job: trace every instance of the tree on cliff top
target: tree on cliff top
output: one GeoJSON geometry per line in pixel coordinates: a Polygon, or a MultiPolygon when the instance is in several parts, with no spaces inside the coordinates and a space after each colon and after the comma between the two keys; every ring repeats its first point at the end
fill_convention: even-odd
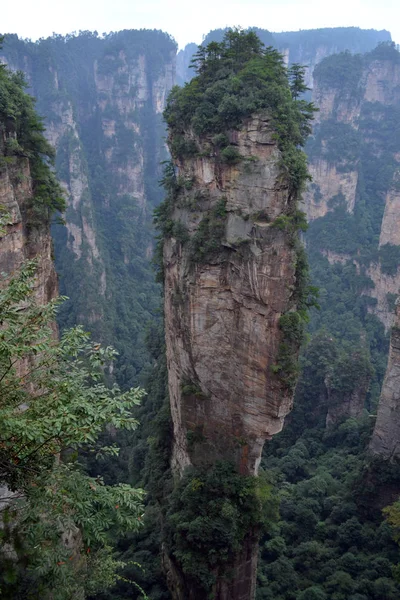
{"type": "MultiPolygon", "coordinates": [[[[2,64],[0,70],[0,147],[4,156],[0,156],[0,171],[5,164],[15,162],[18,157],[28,157],[33,185],[33,198],[32,205],[33,213],[41,220],[49,218],[54,211],[63,211],[65,207],[65,201],[63,192],[51,168],[55,157],[55,151],[43,135],[44,127],[42,120],[36,113],[34,99],[24,91],[26,83],[22,72],[12,73],[2,64]]],[[[0,37],[0,48],[2,39],[0,37]]]]}
{"type": "Polygon", "coordinates": [[[222,42],[212,42],[206,46],[200,46],[192,61],[197,75],[182,88],[174,87],[170,94],[164,116],[169,128],[172,154],[176,156],[195,151],[193,146],[181,144],[181,138],[191,131],[197,136],[224,134],[230,130],[240,128],[243,120],[260,111],[265,111],[270,115],[275,134],[293,190],[301,191],[308,176],[305,154],[300,150],[311,130],[311,122],[315,109],[313,104],[298,98],[299,90],[305,90],[302,68],[297,69],[295,89],[291,83],[293,78],[285,67],[282,55],[273,47],[265,47],[254,32],[230,29],[226,32],[222,42]]]}

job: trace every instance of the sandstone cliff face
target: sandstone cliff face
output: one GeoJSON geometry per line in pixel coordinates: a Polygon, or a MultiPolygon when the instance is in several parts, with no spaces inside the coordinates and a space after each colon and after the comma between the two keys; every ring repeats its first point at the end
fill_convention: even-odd
{"type": "MultiPolygon", "coordinates": [[[[6,234],[0,240],[0,272],[11,275],[20,268],[23,262],[29,259],[37,259],[37,270],[35,292],[39,303],[45,304],[58,295],[58,284],[52,257],[52,242],[48,222],[32,221],[30,213],[30,205],[33,193],[29,162],[28,158],[16,157],[12,161],[0,165],[0,204],[10,216],[10,221],[6,228],[6,234]]],[[[0,159],[2,154],[5,133],[0,133],[0,159]]]]}
{"type": "Polygon", "coordinates": [[[313,182],[308,187],[303,197],[304,205],[306,209],[307,216],[309,221],[325,216],[329,210],[329,201],[340,193],[343,196],[348,212],[353,212],[356,198],[356,193],[358,178],[358,172],[353,170],[343,173],[339,172],[335,165],[322,158],[320,158],[310,163],[309,170],[313,182]]]}
{"type": "Polygon", "coordinates": [[[394,323],[391,336],[389,358],[385,377],[382,388],[377,414],[377,418],[369,449],[371,453],[379,456],[386,460],[395,460],[399,458],[400,454],[400,305],[397,303],[394,323]]]}
{"type": "MultiPolygon", "coordinates": [[[[359,240],[359,248],[354,252],[348,252],[352,242],[337,241],[337,247],[331,240],[328,247],[324,249],[324,242],[320,239],[318,251],[337,257],[332,261],[344,263],[350,258],[358,273],[364,274],[373,283],[362,292],[375,300],[377,304],[369,306],[368,310],[379,318],[387,331],[392,324],[393,312],[388,298],[399,293],[400,278],[395,268],[390,271],[382,269],[380,252],[385,245],[400,246],[399,230],[400,208],[398,187],[399,171],[399,149],[398,136],[389,132],[397,121],[396,115],[400,108],[400,63],[394,49],[385,54],[375,51],[359,59],[348,57],[349,68],[354,75],[346,79],[342,63],[332,57],[318,69],[312,98],[319,110],[314,131],[314,141],[310,146],[310,170],[313,180],[304,196],[305,208],[309,222],[320,220],[336,209],[338,198],[350,215],[357,213],[357,203],[360,202],[358,215],[374,212],[373,221],[374,239],[359,240]],[[375,254],[369,264],[359,259],[359,255],[368,245],[375,254]],[[378,236],[379,244],[375,241],[378,236]]],[[[360,236],[356,217],[354,221],[352,234],[347,234],[347,238],[360,236]]]]}
{"type": "Polygon", "coordinates": [[[378,102],[387,105],[391,105],[398,104],[400,100],[400,65],[391,61],[385,60],[375,60],[369,64],[368,70],[364,76],[366,80],[365,85],[365,91],[364,98],[366,102],[378,102]]]}
{"type": "MultiPolygon", "coordinates": [[[[332,387],[328,377],[325,383],[327,392],[327,403],[328,409],[326,419],[326,424],[327,428],[331,427],[349,418],[359,418],[362,414],[364,410],[365,402],[370,382],[370,375],[363,373],[362,376],[355,379],[351,389],[343,390],[337,390],[332,387]]],[[[356,357],[351,357],[350,360],[356,362],[356,357]]]]}
{"type": "Polygon", "coordinates": [[[145,323],[153,317],[159,305],[159,293],[150,264],[153,245],[152,212],[162,195],[156,184],[161,175],[159,164],[166,156],[162,113],[167,95],[175,80],[175,44],[167,35],[160,32],[125,31],[101,38],[87,32],[78,36],[55,37],[33,44],[9,35],[2,51],[2,57],[13,70],[19,69],[25,72],[32,93],[37,99],[37,111],[45,117],[46,135],[57,151],[56,165],[58,177],[66,190],[67,198],[66,225],[53,227],[57,270],[60,274],[61,293],[71,298],[61,309],[61,325],[82,324],[92,332],[94,338],[115,345],[121,354],[115,374],[123,385],[136,384],[136,375],[148,358],[143,348],[145,323]]]}
{"type": "MultiPolygon", "coordinates": [[[[385,199],[385,208],[381,228],[379,243],[380,247],[386,244],[390,244],[398,246],[400,245],[400,191],[396,185],[400,170],[398,169],[395,174],[395,179],[393,183],[395,187],[393,187],[387,191],[385,199]]],[[[396,162],[400,162],[400,156],[396,156],[396,162]]]]}
{"type": "MultiPolygon", "coordinates": [[[[330,85],[325,81],[316,80],[313,92],[313,101],[319,110],[316,114],[314,130],[318,131],[318,126],[329,121],[350,126],[357,132],[360,128],[360,122],[363,118],[369,103],[377,102],[385,106],[398,106],[400,102],[400,63],[388,59],[365,62],[362,72],[353,76],[360,79],[355,81],[351,90],[342,89],[339,79],[337,84],[330,85]]],[[[311,159],[310,168],[314,183],[309,187],[306,204],[308,216],[310,220],[324,216],[329,209],[327,202],[340,191],[345,195],[348,212],[353,212],[359,173],[359,169],[344,168],[338,169],[337,161],[332,160],[328,161],[321,158],[324,154],[326,141],[322,140],[321,152],[311,159]],[[316,185],[320,187],[322,196],[321,206],[316,209],[313,194],[316,185]]],[[[366,128],[360,131],[361,138],[367,143],[376,144],[376,140],[370,138],[371,132],[366,128]]],[[[387,203],[394,203],[396,198],[388,193],[387,203]]],[[[397,152],[393,155],[398,162],[397,152]]]]}
{"type": "Polygon", "coordinates": [[[272,136],[272,131],[267,117],[260,115],[248,121],[237,136],[237,147],[244,160],[234,166],[220,165],[215,158],[201,158],[187,159],[179,165],[179,176],[194,183],[191,191],[183,191],[172,217],[185,225],[191,237],[198,233],[202,218],[221,201],[225,202],[226,217],[220,251],[204,262],[194,263],[189,250],[174,238],[167,240],[164,249],[165,279],[165,319],[171,407],[175,433],[173,456],[174,467],[181,472],[188,465],[223,459],[234,459],[243,474],[256,474],[264,440],[281,430],[285,416],[291,408],[292,394],[273,373],[282,336],[279,327],[279,317],[295,306],[293,296],[296,256],[286,233],[273,226],[273,220],[289,211],[288,186],[282,181],[278,164],[280,155],[272,136]],[[195,432],[202,440],[189,451],[188,438],[195,432]],[[194,210],[189,205],[200,197],[194,210]]]}
{"type": "Polygon", "coordinates": [[[394,320],[394,316],[393,307],[388,299],[391,297],[398,297],[400,290],[400,268],[398,268],[396,273],[393,275],[383,273],[380,265],[376,263],[370,266],[366,272],[372,281],[374,286],[366,292],[372,298],[376,300],[376,305],[370,309],[372,313],[376,315],[384,325],[386,332],[392,327],[394,320]]]}
{"type": "MultiPolygon", "coordinates": [[[[172,466],[175,473],[182,474],[186,466],[208,468],[219,461],[233,461],[241,475],[256,475],[264,441],[281,430],[285,416],[292,406],[293,390],[274,371],[283,337],[278,321],[283,314],[296,309],[296,251],[288,233],[274,224],[278,218],[293,210],[293,199],[289,198],[288,184],[279,167],[280,156],[268,116],[261,113],[246,121],[239,132],[232,133],[231,138],[242,158],[236,165],[223,164],[217,156],[187,157],[177,165],[181,185],[171,218],[185,230],[186,244],[178,237],[167,238],[164,244],[165,299],[165,322],[170,401],[174,432],[172,466]],[[201,255],[202,244],[208,244],[216,229],[219,235],[209,253],[201,255]],[[209,230],[204,240],[200,240],[206,222],[209,230]],[[195,240],[201,256],[192,254],[195,240]]],[[[249,532],[235,559],[234,575],[229,581],[219,577],[214,591],[218,600],[248,600],[254,597],[257,554],[257,531],[249,532]]],[[[200,598],[184,580],[167,554],[164,558],[171,591],[177,600],[200,598]]],[[[198,141],[205,150],[211,140],[198,141]]],[[[293,358],[297,358],[296,346],[293,358]]]]}

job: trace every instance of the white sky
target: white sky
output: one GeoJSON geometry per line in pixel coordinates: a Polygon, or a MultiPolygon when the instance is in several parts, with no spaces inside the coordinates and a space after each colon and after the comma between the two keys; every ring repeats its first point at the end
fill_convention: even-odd
{"type": "Polygon", "coordinates": [[[137,29],[142,28],[161,29],[173,35],[181,47],[190,42],[201,43],[203,35],[216,28],[236,25],[244,27],[256,26],[274,31],[290,31],[323,27],[356,26],[363,28],[386,29],[390,31],[395,42],[400,43],[400,0],[336,0],[332,2],[325,0],[198,0],[114,0],[20,0],[13,2],[3,0],[5,5],[2,10],[0,29],[3,33],[16,33],[21,37],[34,39],[50,36],[53,32],[62,34],[82,30],[96,30],[100,33],[125,29],[137,29]]]}

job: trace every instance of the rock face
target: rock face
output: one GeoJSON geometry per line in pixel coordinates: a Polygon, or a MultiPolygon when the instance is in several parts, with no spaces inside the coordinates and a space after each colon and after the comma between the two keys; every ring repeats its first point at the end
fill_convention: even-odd
{"type": "MultiPolygon", "coordinates": [[[[317,70],[313,99],[319,110],[316,117],[315,138],[318,145],[318,151],[310,143],[310,172],[313,178],[313,183],[309,188],[306,198],[307,215],[310,221],[323,216],[334,207],[328,202],[339,193],[343,194],[348,212],[354,212],[363,143],[377,145],[377,139],[371,139],[371,130],[365,124],[366,113],[371,110],[370,103],[378,103],[385,107],[398,106],[400,102],[399,82],[400,74],[400,63],[389,55],[386,59],[374,60],[374,53],[370,53],[361,64],[354,64],[354,75],[352,81],[341,80],[340,73],[341,65],[335,65],[333,56],[324,69],[317,70]],[[351,157],[343,158],[343,154],[334,156],[330,150],[334,142],[332,132],[328,127],[335,125],[342,128],[343,137],[348,136],[348,141],[354,145],[358,137],[358,146],[351,157]],[[339,77],[335,82],[335,68],[339,77]]],[[[393,230],[393,211],[397,196],[389,187],[387,193],[385,219],[391,221],[393,230]]],[[[377,120],[383,118],[377,114],[371,117],[377,120]]],[[[398,156],[396,151],[392,157],[398,162],[398,156]]],[[[349,62],[356,60],[349,55],[349,62]]],[[[381,228],[386,229],[384,222],[381,228]]]]}
{"type": "Polygon", "coordinates": [[[388,363],[385,378],[383,384],[378,408],[376,424],[370,444],[370,452],[386,460],[398,460],[400,455],[400,306],[397,302],[395,320],[392,330],[388,363]]]}
{"type": "Polygon", "coordinates": [[[153,246],[152,209],[161,201],[161,192],[156,185],[161,175],[159,164],[166,156],[162,115],[166,97],[175,80],[175,44],[165,33],[145,31],[124,31],[101,38],[88,32],[75,36],[56,36],[33,44],[8,35],[3,48],[1,60],[6,61],[11,69],[24,71],[30,86],[28,90],[37,98],[37,111],[45,117],[46,135],[57,151],[57,173],[67,193],[66,225],[53,227],[57,270],[60,274],[61,293],[71,298],[61,309],[61,325],[83,324],[98,341],[115,345],[120,354],[115,374],[121,385],[134,385],[138,372],[148,360],[145,347],[145,323],[153,318],[160,304],[159,293],[150,264],[153,246]]]}
{"type": "MultiPolygon", "coordinates": [[[[350,385],[344,386],[344,389],[335,389],[329,376],[325,379],[327,403],[328,409],[326,419],[326,424],[327,428],[331,427],[349,418],[359,418],[362,414],[364,410],[365,402],[372,374],[365,369],[359,369],[361,357],[354,355],[348,357],[350,367],[354,374],[358,373],[358,376],[354,375],[350,385]]],[[[338,374],[343,376],[343,370],[338,374]]]]}
{"type": "MultiPolygon", "coordinates": [[[[246,121],[240,131],[232,134],[232,139],[243,160],[234,165],[223,164],[215,157],[189,157],[178,163],[179,180],[182,184],[172,217],[192,240],[184,245],[177,236],[167,239],[164,244],[165,296],[165,322],[170,401],[174,432],[172,465],[180,475],[187,466],[207,467],[219,460],[233,461],[242,475],[256,475],[264,441],[281,430],[285,416],[291,408],[293,392],[274,371],[283,335],[279,325],[279,317],[291,310],[296,310],[295,289],[296,251],[287,233],[275,225],[278,218],[289,213],[293,202],[279,165],[280,157],[268,116],[260,114],[246,121]],[[209,243],[216,231],[218,235],[209,253],[201,254],[202,245],[209,243]],[[194,245],[200,254],[194,254],[194,245]]],[[[253,599],[257,546],[251,534],[235,563],[233,581],[215,592],[218,599],[245,600],[253,599]]],[[[182,589],[178,573],[169,568],[171,586],[177,599],[198,599],[189,589],[182,589]]],[[[202,140],[205,149],[209,140],[202,140]]]]}
{"type": "Polygon", "coordinates": [[[318,238],[318,251],[327,256],[336,256],[334,262],[343,264],[349,262],[366,281],[362,294],[373,299],[367,309],[379,318],[386,330],[390,329],[393,318],[392,299],[399,293],[400,277],[395,260],[395,247],[400,247],[399,222],[400,216],[399,183],[400,143],[396,128],[400,107],[400,55],[392,46],[383,46],[363,56],[341,55],[329,57],[315,69],[313,99],[318,109],[314,136],[307,148],[313,180],[304,196],[305,210],[311,223],[310,232],[325,230],[327,235],[318,238]],[[330,225],[324,225],[324,218],[326,223],[343,222],[342,231],[329,235],[330,225]],[[373,213],[371,229],[362,229],[361,216],[373,213]],[[388,266],[384,259],[391,254],[392,264],[388,266]],[[368,258],[362,258],[363,252],[368,258]]]}
{"type": "Polygon", "coordinates": [[[304,202],[308,219],[313,220],[324,216],[329,211],[328,204],[329,200],[340,194],[343,195],[348,212],[353,212],[356,198],[356,193],[358,178],[358,172],[354,170],[343,173],[339,172],[335,165],[321,158],[311,162],[309,168],[313,183],[309,185],[304,197],[304,202]]]}
{"type": "MultiPolygon", "coordinates": [[[[37,269],[35,293],[39,302],[45,304],[58,295],[58,283],[52,257],[52,241],[48,222],[33,220],[29,208],[33,194],[29,160],[23,157],[14,157],[11,161],[3,163],[0,167],[0,204],[11,217],[9,223],[6,227],[6,234],[0,240],[0,272],[11,275],[20,268],[23,262],[29,259],[37,259],[37,269]]],[[[3,147],[7,133],[0,128],[0,160],[3,154],[3,147]]]]}

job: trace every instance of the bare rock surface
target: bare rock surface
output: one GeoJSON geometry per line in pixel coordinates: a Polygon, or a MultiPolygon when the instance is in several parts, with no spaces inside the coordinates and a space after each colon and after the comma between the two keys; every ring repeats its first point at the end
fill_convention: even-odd
{"type": "Polygon", "coordinates": [[[388,364],[381,392],[378,408],[376,424],[370,444],[370,450],[372,454],[378,455],[387,460],[398,460],[400,456],[400,306],[397,302],[396,310],[396,314],[391,336],[388,364]]]}

